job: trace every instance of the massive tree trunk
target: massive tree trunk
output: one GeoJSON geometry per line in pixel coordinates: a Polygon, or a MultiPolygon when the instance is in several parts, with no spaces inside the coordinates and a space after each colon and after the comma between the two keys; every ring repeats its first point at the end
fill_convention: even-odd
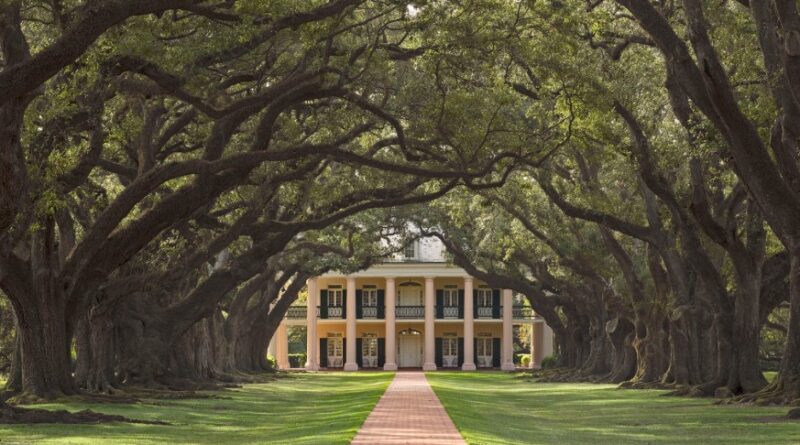
{"type": "Polygon", "coordinates": [[[115,304],[108,302],[98,302],[91,307],[88,312],[78,324],[76,331],[77,361],[76,365],[75,378],[77,385],[81,388],[91,392],[113,392],[119,384],[117,380],[115,364],[117,360],[115,325],[117,317],[115,304]]]}
{"type": "Polygon", "coordinates": [[[66,332],[66,323],[63,302],[56,298],[36,298],[37,301],[32,302],[17,313],[18,323],[18,332],[22,354],[21,368],[22,372],[22,391],[46,399],[54,398],[64,394],[75,394],[75,388],[70,374],[69,339],[66,332]]]}
{"type": "MultiPolygon", "coordinates": [[[[609,360],[612,356],[613,352],[606,330],[606,321],[604,317],[596,314],[594,316],[586,317],[588,322],[587,330],[588,344],[588,352],[585,360],[581,367],[580,372],[587,376],[604,376],[610,371],[609,364],[609,360]]],[[[604,313],[604,309],[598,312],[604,313]]]]}
{"type": "Polygon", "coordinates": [[[779,373],[775,380],[765,389],[765,393],[758,395],[769,399],[775,399],[788,403],[800,399],[800,245],[792,251],[790,262],[790,319],[785,347],[779,373]]]}
{"type": "Polygon", "coordinates": [[[613,354],[611,362],[611,369],[606,379],[614,383],[618,383],[629,380],[635,375],[636,371],[637,360],[636,351],[633,346],[635,336],[634,325],[626,318],[616,317],[606,323],[606,332],[613,347],[613,354]]]}
{"type": "Polygon", "coordinates": [[[22,391],[22,379],[21,356],[21,348],[19,335],[15,335],[15,345],[13,353],[12,352],[11,366],[6,384],[4,389],[14,392],[22,391]]]}
{"type": "Polygon", "coordinates": [[[42,398],[53,398],[63,394],[74,394],[76,389],[71,376],[71,365],[69,353],[71,338],[67,331],[65,299],[53,274],[57,271],[57,252],[55,246],[54,221],[47,217],[44,227],[32,236],[32,241],[30,271],[20,271],[32,279],[27,287],[16,286],[26,280],[13,281],[6,290],[12,302],[16,317],[21,350],[22,386],[23,392],[42,398]]]}
{"type": "Polygon", "coordinates": [[[634,384],[651,384],[659,382],[666,373],[669,359],[668,355],[669,347],[668,337],[664,328],[666,324],[663,317],[655,317],[648,323],[642,318],[637,318],[635,325],[636,334],[632,344],[636,352],[636,372],[630,381],[634,384]]]}
{"type": "MultiPolygon", "coordinates": [[[[735,294],[735,305],[733,317],[731,354],[732,358],[726,385],[733,393],[745,393],[754,392],[764,387],[767,383],[760,369],[760,356],[759,352],[760,342],[759,297],[761,284],[760,270],[752,271],[746,276],[740,276],[738,282],[739,288],[735,294]]],[[[736,272],[741,275],[749,273],[743,270],[736,272]]]]}

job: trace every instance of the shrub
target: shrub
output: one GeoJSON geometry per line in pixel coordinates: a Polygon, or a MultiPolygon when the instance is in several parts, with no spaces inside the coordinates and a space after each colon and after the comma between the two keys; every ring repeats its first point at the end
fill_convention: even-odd
{"type": "Polygon", "coordinates": [[[520,363],[522,367],[529,367],[531,363],[531,355],[529,354],[521,354],[520,357],[520,363]]]}
{"type": "Polygon", "coordinates": [[[293,353],[288,355],[289,363],[290,368],[301,368],[305,366],[306,358],[306,353],[293,353]]]}
{"type": "Polygon", "coordinates": [[[541,368],[544,369],[552,368],[556,367],[558,361],[558,357],[555,355],[551,355],[542,359],[541,368]]]}
{"type": "Polygon", "coordinates": [[[277,361],[275,357],[271,355],[267,355],[267,358],[266,358],[268,365],[271,369],[276,369],[278,368],[277,363],[277,361]]]}

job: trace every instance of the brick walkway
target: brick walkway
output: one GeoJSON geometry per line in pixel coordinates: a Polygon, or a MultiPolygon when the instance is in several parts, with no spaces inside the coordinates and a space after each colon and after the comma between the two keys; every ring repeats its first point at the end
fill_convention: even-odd
{"type": "Polygon", "coordinates": [[[394,444],[412,444],[447,445],[466,444],[428,383],[423,372],[398,372],[394,379],[357,434],[351,444],[377,444],[381,445],[394,444]]]}

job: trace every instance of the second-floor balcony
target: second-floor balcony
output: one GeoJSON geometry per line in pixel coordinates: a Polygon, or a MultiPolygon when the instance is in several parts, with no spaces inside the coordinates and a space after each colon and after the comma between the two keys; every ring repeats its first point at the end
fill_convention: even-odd
{"type": "Polygon", "coordinates": [[[358,318],[367,319],[380,319],[384,318],[383,309],[385,308],[382,306],[361,306],[361,316],[358,318]]]}
{"type": "MultiPolygon", "coordinates": [[[[425,319],[425,306],[395,306],[395,319],[425,319]]],[[[326,306],[317,308],[317,316],[324,319],[345,319],[346,312],[344,306],[326,306]]],[[[385,319],[384,306],[362,306],[357,311],[357,319],[385,319]]],[[[492,306],[477,306],[475,310],[475,319],[497,319],[502,318],[502,306],[496,309],[492,306]]],[[[436,319],[463,319],[460,306],[443,306],[436,308],[436,319]]],[[[534,313],[531,307],[514,305],[512,312],[513,320],[526,320],[534,318],[534,313]]],[[[295,320],[307,318],[307,306],[290,306],[287,311],[286,318],[295,320]]]]}
{"type": "Polygon", "coordinates": [[[498,311],[495,311],[493,306],[476,306],[476,318],[494,318],[494,314],[498,311]]]}
{"type": "Polygon", "coordinates": [[[328,306],[326,312],[326,316],[321,317],[323,318],[345,318],[344,315],[345,315],[344,308],[341,306],[328,306]]]}
{"type": "Polygon", "coordinates": [[[395,315],[397,319],[423,319],[425,315],[425,306],[396,306],[395,315]]]}
{"type": "Polygon", "coordinates": [[[462,318],[460,308],[459,306],[444,306],[441,308],[440,317],[438,318],[451,319],[458,319],[462,318]]]}

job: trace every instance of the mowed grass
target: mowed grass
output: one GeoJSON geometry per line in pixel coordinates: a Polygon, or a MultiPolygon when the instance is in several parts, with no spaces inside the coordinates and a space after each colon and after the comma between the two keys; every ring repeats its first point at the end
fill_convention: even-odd
{"type": "Polygon", "coordinates": [[[220,398],[172,400],[150,400],[135,404],[105,404],[65,403],[36,405],[43,408],[77,410],[87,409],[139,419],[167,421],[172,425],[166,426],[118,423],[98,425],[0,425],[0,444],[16,443],[31,444],[226,444],[348,444],[392,379],[393,373],[373,372],[351,373],[325,373],[309,374],[301,373],[288,373],[269,383],[247,385],[240,389],[213,392],[220,398]]]}
{"type": "Polygon", "coordinates": [[[736,406],[714,406],[711,400],[664,396],[664,391],[644,390],[618,390],[615,385],[537,383],[522,375],[494,372],[467,373],[459,372],[436,372],[427,374],[428,380],[463,436],[471,444],[762,444],[800,444],[800,422],[782,420],[788,408],[736,406]]]}

